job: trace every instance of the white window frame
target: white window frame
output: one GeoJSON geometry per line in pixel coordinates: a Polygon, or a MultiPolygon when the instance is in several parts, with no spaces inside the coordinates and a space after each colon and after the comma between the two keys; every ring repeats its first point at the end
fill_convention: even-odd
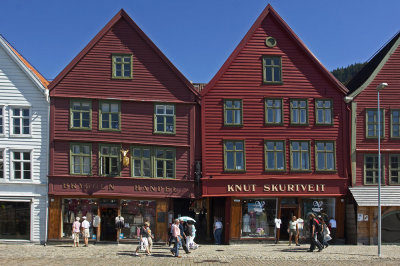
{"type": "MultiPolygon", "coordinates": [[[[21,149],[11,149],[9,155],[10,153],[10,176],[12,181],[23,182],[32,182],[33,174],[33,150],[21,149]],[[15,179],[14,172],[14,152],[21,152],[21,153],[25,152],[29,152],[30,154],[30,163],[31,167],[30,174],[30,179],[23,179],[23,174],[21,175],[21,179],[15,179]]],[[[17,160],[23,162],[25,161],[23,160],[17,160]]]]}
{"type": "MultiPolygon", "coordinates": [[[[10,137],[15,137],[30,138],[32,135],[32,110],[31,106],[10,106],[9,110],[9,114],[10,128],[9,127],[10,133],[10,137]],[[13,112],[14,114],[14,109],[29,109],[29,134],[14,134],[13,131],[14,124],[13,117],[14,119],[13,112]]],[[[21,133],[23,129],[21,126],[21,133]]],[[[22,118],[23,118],[23,116],[19,116],[22,118]]]]}
{"type": "Polygon", "coordinates": [[[0,109],[2,110],[2,115],[0,115],[1,119],[2,117],[2,122],[0,124],[2,126],[3,132],[0,132],[0,137],[4,137],[5,135],[5,107],[4,105],[0,105],[0,109]]]}

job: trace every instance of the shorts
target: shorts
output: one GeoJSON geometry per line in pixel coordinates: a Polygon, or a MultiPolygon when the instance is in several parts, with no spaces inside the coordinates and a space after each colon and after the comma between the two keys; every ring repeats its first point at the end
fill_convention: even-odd
{"type": "Polygon", "coordinates": [[[290,229],[289,234],[290,235],[297,235],[297,233],[296,229],[290,229]]]}
{"type": "Polygon", "coordinates": [[[85,238],[89,238],[90,236],[89,230],[87,227],[85,230],[84,228],[83,235],[85,238]]]}
{"type": "Polygon", "coordinates": [[[81,233],[77,232],[73,232],[74,237],[74,241],[75,243],[79,242],[79,234],[81,233]]]}

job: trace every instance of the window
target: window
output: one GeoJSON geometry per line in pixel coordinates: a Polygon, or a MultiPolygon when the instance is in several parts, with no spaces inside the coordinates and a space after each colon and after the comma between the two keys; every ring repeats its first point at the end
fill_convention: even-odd
{"type": "Polygon", "coordinates": [[[4,150],[0,150],[0,179],[4,178],[4,150]]]}
{"type": "Polygon", "coordinates": [[[0,135],[4,134],[4,107],[2,106],[0,106],[0,135]]]}
{"type": "Polygon", "coordinates": [[[316,116],[316,125],[332,125],[333,123],[333,111],[332,100],[315,100],[316,116]]]}
{"type": "Polygon", "coordinates": [[[90,175],[91,173],[91,148],[92,150],[91,144],[71,144],[70,148],[71,162],[71,174],[86,175],[90,175]]]}
{"type": "Polygon", "coordinates": [[[174,178],[175,176],[175,150],[171,148],[155,148],[155,157],[156,177],[159,178],[174,178]]]}
{"type": "MultiPolygon", "coordinates": [[[[374,109],[366,109],[366,137],[369,138],[377,138],[378,136],[378,113],[376,108],[374,109]]],[[[384,113],[384,109],[380,109],[380,130],[381,138],[384,138],[384,113]]]]}
{"type": "Polygon", "coordinates": [[[91,101],[77,100],[71,100],[70,107],[70,120],[71,122],[70,127],[73,129],[91,129],[91,112],[92,110],[91,105],[91,101]]]}
{"type": "Polygon", "coordinates": [[[396,185],[400,184],[400,155],[398,154],[392,154],[394,155],[390,155],[389,172],[390,180],[389,178],[389,183],[392,184],[396,184],[396,185]]]}
{"type": "Polygon", "coordinates": [[[281,99],[265,99],[265,113],[266,115],[265,120],[267,125],[283,125],[283,100],[281,99]]]}
{"type": "Polygon", "coordinates": [[[400,138],[400,110],[398,109],[396,110],[391,110],[391,138],[400,138]]]}
{"type": "Polygon", "coordinates": [[[284,171],[285,169],[285,142],[283,141],[265,141],[265,170],[268,171],[284,171]]]}
{"type": "Polygon", "coordinates": [[[100,129],[103,130],[120,130],[121,117],[120,110],[120,103],[116,102],[100,102],[100,129]]]}
{"type": "Polygon", "coordinates": [[[155,106],[155,133],[159,133],[174,134],[175,132],[175,125],[176,121],[175,114],[175,105],[157,104],[155,106]]]}
{"type": "Polygon", "coordinates": [[[310,148],[309,141],[291,141],[290,150],[291,148],[291,170],[294,171],[309,171],[311,170],[310,165],[310,148]]]}
{"type": "MultiPolygon", "coordinates": [[[[370,184],[377,185],[378,183],[378,173],[379,169],[378,164],[378,155],[376,154],[366,154],[364,157],[364,180],[365,184],[370,184]]],[[[381,156],[381,184],[384,184],[384,156],[381,156]]]]}
{"type": "MultiPolygon", "coordinates": [[[[0,201],[1,210],[0,213],[0,239],[25,240],[31,240],[31,202],[7,201],[0,201]]],[[[34,215],[40,215],[36,210],[34,215]]]]}
{"type": "Polygon", "coordinates": [[[333,141],[316,141],[315,148],[316,146],[316,171],[335,171],[336,167],[335,166],[335,142],[333,141]]]}
{"type": "Polygon", "coordinates": [[[30,133],[30,109],[28,108],[12,108],[12,113],[11,117],[12,123],[12,135],[29,135],[30,133]]]}
{"type": "Polygon", "coordinates": [[[100,145],[100,175],[105,176],[118,176],[120,173],[120,153],[121,147],[117,145],[100,145]]]}
{"type": "Polygon", "coordinates": [[[132,152],[133,177],[152,177],[151,152],[151,148],[147,147],[133,147],[132,152]]]}
{"type": "Polygon", "coordinates": [[[245,171],[245,152],[244,141],[238,141],[228,140],[224,142],[224,170],[227,171],[245,171]]]}
{"type": "Polygon", "coordinates": [[[224,100],[224,125],[229,126],[240,126],[243,124],[242,119],[242,110],[243,112],[242,105],[242,100],[238,99],[237,100],[233,99],[228,99],[224,100]]]}
{"type": "Polygon", "coordinates": [[[31,179],[31,152],[29,151],[13,151],[12,154],[13,179],[26,180],[31,179]]]}
{"type": "Polygon", "coordinates": [[[112,57],[112,61],[113,65],[112,70],[113,71],[112,76],[114,78],[125,79],[123,78],[128,79],[132,78],[132,55],[128,54],[114,54],[112,57]]]}
{"type": "Polygon", "coordinates": [[[281,57],[277,56],[264,56],[263,59],[263,78],[264,84],[276,84],[276,83],[280,84],[282,83],[281,70],[282,72],[281,61],[281,57]]]}
{"type": "Polygon", "coordinates": [[[290,100],[291,120],[291,124],[294,125],[307,125],[308,123],[308,103],[307,99],[292,99],[290,100]]]}

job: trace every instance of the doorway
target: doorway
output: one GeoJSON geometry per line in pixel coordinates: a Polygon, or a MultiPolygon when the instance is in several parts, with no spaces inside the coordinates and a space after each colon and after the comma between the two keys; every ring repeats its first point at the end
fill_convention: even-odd
{"type": "Polygon", "coordinates": [[[280,230],[280,239],[287,240],[289,239],[289,235],[287,231],[287,230],[289,226],[289,222],[292,218],[292,217],[297,215],[297,208],[295,207],[281,207],[281,217],[280,217],[282,222],[280,230]]]}
{"type": "Polygon", "coordinates": [[[103,207],[100,209],[101,213],[101,235],[100,240],[103,241],[117,241],[117,232],[115,228],[115,218],[118,214],[118,208],[111,208],[103,207]]]}

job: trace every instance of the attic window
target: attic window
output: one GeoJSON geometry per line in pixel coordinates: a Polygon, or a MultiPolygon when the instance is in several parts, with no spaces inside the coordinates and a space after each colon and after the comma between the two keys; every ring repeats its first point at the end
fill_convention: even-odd
{"type": "Polygon", "coordinates": [[[113,54],[112,57],[112,78],[119,79],[131,79],[132,77],[132,55],[130,54],[113,54]]]}
{"type": "Polygon", "coordinates": [[[276,46],[277,42],[275,38],[271,37],[267,37],[265,41],[266,46],[271,48],[276,46]]]}

